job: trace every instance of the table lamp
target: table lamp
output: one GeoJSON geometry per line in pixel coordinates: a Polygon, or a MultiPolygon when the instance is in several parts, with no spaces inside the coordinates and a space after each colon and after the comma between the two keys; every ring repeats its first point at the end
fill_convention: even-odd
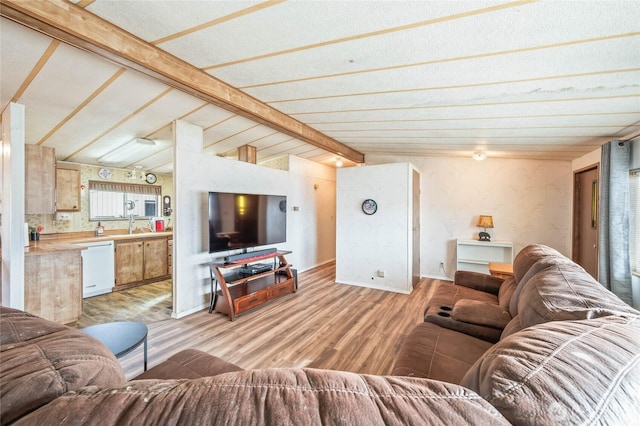
{"type": "Polygon", "coordinates": [[[490,235],[486,232],[487,228],[493,228],[493,221],[492,216],[486,215],[480,215],[478,221],[477,226],[483,228],[484,228],[484,232],[480,232],[479,235],[479,240],[482,241],[490,241],[490,235]]]}

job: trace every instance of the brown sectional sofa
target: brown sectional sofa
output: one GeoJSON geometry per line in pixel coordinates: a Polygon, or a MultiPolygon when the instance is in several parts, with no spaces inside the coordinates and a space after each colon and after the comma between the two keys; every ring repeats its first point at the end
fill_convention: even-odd
{"type": "Polygon", "coordinates": [[[428,378],[458,384],[473,390],[489,401],[510,421],[521,424],[620,423],[620,419],[631,419],[629,412],[640,416],[640,345],[640,313],[623,302],[594,279],[581,267],[551,248],[540,245],[531,245],[520,251],[514,260],[514,276],[504,280],[467,272],[457,272],[454,283],[435,282],[430,290],[424,322],[415,326],[407,338],[396,359],[392,375],[428,378]],[[500,316],[504,316],[503,327],[486,324],[500,316]],[[455,316],[461,304],[464,314],[462,318],[455,316]],[[437,312],[450,314],[441,317],[437,312]]]}
{"type": "Polygon", "coordinates": [[[574,263],[545,246],[529,246],[519,253],[514,262],[513,283],[459,273],[456,284],[435,282],[426,301],[425,322],[416,325],[397,356],[393,376],[375,376],[328,370],[283,368],[245,371],[216,357],[194,350],[183,351],[127,383],[118,362],[103,345],[80,332],[10,308],[1,308],[0,417],[2,424],[307,424],[607,424],[630,424],[640,419],[640,314],[603,288],[574,263]],[[496,343],[491,337],[473,330],[475,325],[500,330],[496,343]],[[430,318],[434,307],[448,306],[451,317],[430,318]],[[509,314],[505,328],[483,309],[509,314]]]}

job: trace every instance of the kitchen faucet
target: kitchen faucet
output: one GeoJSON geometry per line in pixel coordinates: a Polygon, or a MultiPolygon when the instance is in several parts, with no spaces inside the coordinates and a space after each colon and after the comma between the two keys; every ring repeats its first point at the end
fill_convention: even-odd
{"type": "Polygon", "coordinates": [[[135,201],[131,200],[129,200],[125,202],[125,206],[128,211],[130,212],[129,215],[129,228],[128,233],[131,234],[133,233],[133,226],[134,218],[133,220],[134,214],[132,210],[135,208],[135,201]]]}

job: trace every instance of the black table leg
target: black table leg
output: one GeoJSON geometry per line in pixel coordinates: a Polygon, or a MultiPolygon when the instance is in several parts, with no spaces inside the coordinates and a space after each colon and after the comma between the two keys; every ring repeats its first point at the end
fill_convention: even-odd
{"type": "Polygon", "coordinates": [[[145,335],[144,342],[144,371],[147,371],[147,338],[145,335]]]}

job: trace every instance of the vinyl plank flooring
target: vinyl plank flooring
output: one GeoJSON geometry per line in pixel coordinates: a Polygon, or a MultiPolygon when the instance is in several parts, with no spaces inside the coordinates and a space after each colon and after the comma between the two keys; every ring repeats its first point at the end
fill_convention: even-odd
{"type": "MultiPolygon", "coordinates": [[[[409,332],[422,318],[426,296],[434,280],[422,279],[411,295],[407,295],[335,283],[335,264],[333,262],[299,274],[299,290],[239,316],[232,323],[226,315],[205,310],[180,319],[171,319],[171,281],[157,283],[131,290],[132,294],[115,295],[112,299],[85,299],[85,313],[78,322],[82,326],[91,325],[92,321],[114,321],[112,315],[146,323],[149,328],[148,345],[148,365],[152,367],[181,350],[189,348],[199,349],[247,369],[281,367],[302,367],[335,369],[367,374],[390,374],[396,353],[409,332]],[[128,299],[130,303],[125,307],[122,299],[128,299]]],[[[142,372],[142,347],[119,359],[129,380],[142,372]]]]}

